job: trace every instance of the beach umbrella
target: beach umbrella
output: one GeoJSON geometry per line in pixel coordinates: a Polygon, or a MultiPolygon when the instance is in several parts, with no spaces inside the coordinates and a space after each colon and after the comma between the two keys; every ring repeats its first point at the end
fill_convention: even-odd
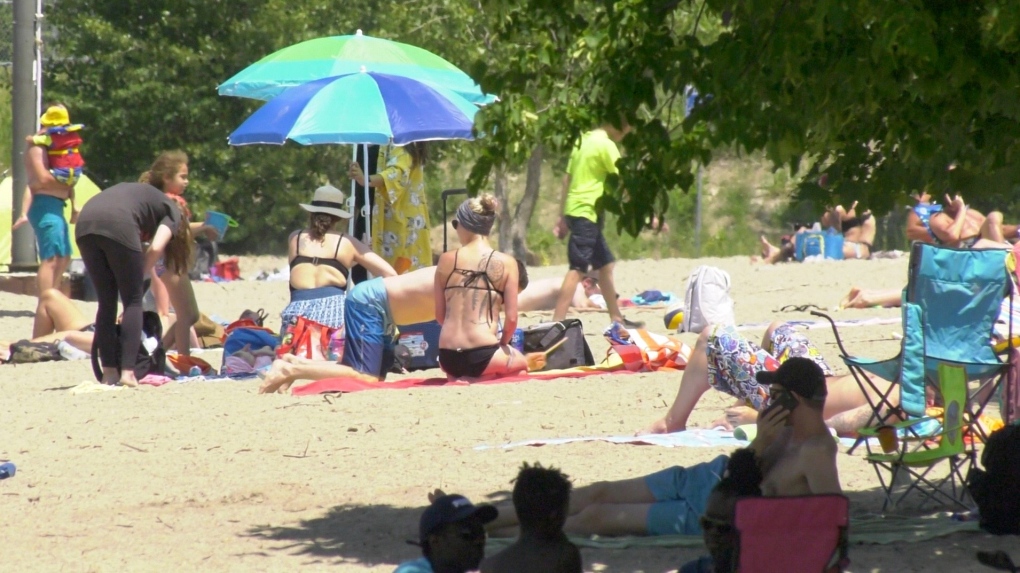
{"type": "MultiPolygon", "coordinates": [[[[231,145],[268,144],[282,145],[288,139],[304,145],[325,144],[404,144],[416,141],[460,139],[472,139],[473,118],[479,108],[451,91],[428,85],[410,78],[361,70],[356,73],[321,79],[287,89],[255,112],[230,135],[228,140],[231,145]]],[[[369,205],[369,189],[365,187],[365,206],[369,205]]],[[[371,236],[370,224],[366,224],[367,235],[371,236]]]]}
{"type": "Polygon", "coordinates": [[[484,94],[473,79],[448,61],[426,50],[407,44],[366,36],[359,29],[355,35],[334,36],[313,39],[284,48],[265,57],[236,74],[218,87],[219,95],[271,100],[288,88],[324,78],[357,72],[363,67],[379,73],[408,77],[436,86],[451,90],[470,102],[481,105],[494,101],[496,97],[484,94]]]}

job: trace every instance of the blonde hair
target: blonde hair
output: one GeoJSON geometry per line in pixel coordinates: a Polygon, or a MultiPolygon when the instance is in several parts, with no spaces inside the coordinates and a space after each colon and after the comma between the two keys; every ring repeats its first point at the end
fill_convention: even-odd
{"type": "Polygon", "coordinates": [[[491,193],[485,193],[485,194],[469,199],[468,202],[471,211],[477,214],[488,216],[494,216],[499,203],[491,193]]]}
{"type": "Polygon", "coordinates": [[[165,182],[177,175],[181,168],[188,164],[189,159],[186,153],[180,150],[163,151],[156,159],[147,171],[140,176],[139,182],[149,184],[160,190],[165,192],[165,182]]]}

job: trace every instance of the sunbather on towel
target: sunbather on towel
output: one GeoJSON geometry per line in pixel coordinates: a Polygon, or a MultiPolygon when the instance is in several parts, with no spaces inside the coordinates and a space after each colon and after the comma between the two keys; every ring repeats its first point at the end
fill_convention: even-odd
{"type": "MultiPolygon", "coordinates": [[[[786,496],[837,493],[841,492],[836,465],[837,444],[829,433],[822,416],[826,401],[827,388],[824,374],[816,362],[806,358],[790,358],[776,372],[760,372],[758,376],[760,384],[771,387],[772,404],[757,421],[757,434],[749,449],[753,451],[763,475],[761,490],[765,496],[786,496]]],[[[564,532],[585,535],[637,535],[702,534],[699,518],[704,514],[710,493],[724,474],[729,458],[723,454],[709,462],[686,467],[673,467],[642,477],[612,482],[600,482],[572,490],[564,532]]],[[[514,536],[518,519],[512,505],[500,505],[498,518],[488,526],[493,536],[514,536]]]]}
{"type": "Polygon", "coordinates": [[[436,319],[434,291],[436,267],[428,267],[396,276],[382,277],[359,283],[348,293],[345,305],[345,346],[341,363],[314,361],[291,355],[275,360],[267,373],[260,388],[260,393],[286,392],[295,381],[345,377],[372,382],[383,380],[394,360],[395,332],[397,326],[428,322],[436,319]]]}
{"type": "MultiPolygon", "coordinates": [[[[542,310],[554,310],[563,281],[563,278],[549,278],[529,281],[527,287],[520,291],[518,295],[518,311],[524,312],[542,310]]],[[[604,302],[601,306],[594,300],[602,298],[596,277],[585,277],[578,285],[571,303],[571,308],[578,310],[605,310],[604,302]]]]}
{"type": "MultiPolygon", "coordinates": [[[[770,389],[755,378],[759,372],[774,370],[791,357],[804,357],[816,362],[825,374],[828,387],[828,396],[823,413],[829,425],[842,434],[849,434],[867,425],[872,413],[866,397],[861,391],[852,375],[836,376],[814,345],[790,323],[773,322],[766,331],[760,346],[742,337],[733,326],[709,325],[702,332],[686,366],[676,398],[666,415],[639,433],[670,433],[686,429],[688,419],[701,396],[711,387],[738,398],[737,404],[726,410],[725,416],[712,424],[731,428],[753,422],[768,404],[770,389]]],[[[876,385],[883,393],[890,382],[875,378],[876,385]]]]}

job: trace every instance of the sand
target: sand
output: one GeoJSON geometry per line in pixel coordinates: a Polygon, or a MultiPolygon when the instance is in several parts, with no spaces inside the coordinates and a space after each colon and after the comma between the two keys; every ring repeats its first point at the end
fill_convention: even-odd
{"type": "MultiPolygon", "coordinates": [[[[479,501],[504,499],[521,461],[539,461],[561,467],[579,486],[593,481],[632,478],[672,465],[704,462],[725,451],[718,448],[673,449],[600,443],[479,451],[473,447],[535,438],[628,434],[661,416],[677,391],[679,374],[662,373],[484,386],[368,391],[335,398],[257,395],[258,381],[198,383],[73,396],[67,389],[92,376],[87,361],[0,367],[0,457],[17,463],[17,476],[0,482],[0,544],[6,569],[33,571],[140,571],[144,570],[287,571],[294,569],[391,572],[398,562],[419,555],[411,544],[427,492],[438,486],[479,501]]],[[[906,259],[754,267],[745,258],[621,262],[615,275],[624,296],[652,288],[682,293],[687,275],[698,264],[714,264],[731,272],[739,323],[809,317],[805,312],[777,312],[784,305],[816,304],[831,309],[852,284],[891,288],[905,282],[906,259]]],[[[852,571],[983,571],[973,556],[976,549],[1012,549],[1019,558],[1017,538],[971,533],[918,543],[851,547],[852,571]]],[[[209,313],[231,319],[247,308],[265,308],[275,329],[288,295],[284,282],[239,281],[223,285],[195,284],[200,305],[209,313]]],[[[667,571],[703,552],[698,549],[583,550],[586,571],[667,571]]],[[[882,503],[873,471],[860,455],[847,456],[843,448],[837,463],[855,516],[879,512],[882,503]]],[[[882,357],[896,353],[898,324],[844,329],[845,341],[857,354],[882,357]]],[[[21,339],[30,332],[34,299],[0,292],[0,339],[21,339]]],[[[594,354],[604,355],[607,345],[600,335],[607,322],[604,314],[581,315],[594,354]]],[[[707,425],[728,401],[713,391],[701,402],[692,422],[707,425]]],[[[282,260],[263,257],[242,262],[244,276],[282,266],[282,260]]],[[[840,365],[830,330],[809,331],[834,365],[840,365]]],[[[839,318],[898,317],[898,309],[837,311],[839,318]]],[[[627,312],[662,332],[661,310],[627,312]]],[[[534,277],[561,275],[563,267],[533,269],[534,277]]],[[[522,318],[523,325],[539,322],[548,314],[532,313],[522,318]]],[[[221,357],[215,352],[202,355],[218,366],[221,357]]],[[[94,304],[80,303],[83,312],[94,313],[94,304]]]]}

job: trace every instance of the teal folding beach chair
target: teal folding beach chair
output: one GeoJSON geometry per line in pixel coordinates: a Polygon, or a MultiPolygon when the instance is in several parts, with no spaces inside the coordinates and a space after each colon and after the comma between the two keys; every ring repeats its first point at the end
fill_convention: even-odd
{"type": "Polygon", "coordinates": [[[978,387],[968,393],[963,414],[968,426],[977,419],[988,400],[1006,376],[1009,363],[1000,359],[991,345],[991,334],[1004,298],[1012,293],[1012,285],[1005,262],[1007,252],[1003,250],[976,250],[956,249],[915,242],[911,248],[908,282],[903,294],[903,336],[900,354],[887,360],[875,360],[853,356],[844,347],[835,324],[829,316],[816,312],[811,313],[830,320],[843,359],[868,399],[877,426],[891,422],[925,417],[926,387],[937,388],[939,362],[963,366],[968,381],[980,381],[978,387]],[[894,383],[883,393],[872,377],[878,377],[894,383]]]}

